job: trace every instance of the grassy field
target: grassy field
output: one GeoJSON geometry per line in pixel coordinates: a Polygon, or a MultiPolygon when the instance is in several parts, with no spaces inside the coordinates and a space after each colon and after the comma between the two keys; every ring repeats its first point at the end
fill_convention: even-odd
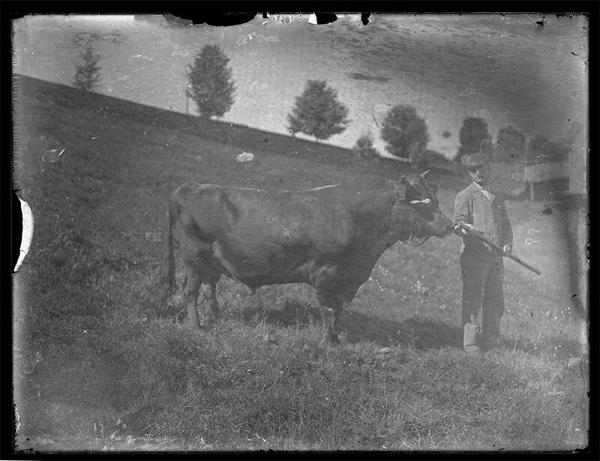
{"type": "MultiPolygon", "coordinates": [[[[563,282],[566,269],[561,259],[559,216],[536,213],[540,205],[511,202],[508,207],[515,225],[516,250],[545,271],[541,279],[506,262],[506,314],[503,320],[504,349],[477,357],[465,357],[461,349],[459,240],[453,236],[444,240],[432,239],[418,249],[397,244],[386,252],[342,319],[343,342],[338,346],[322,344],[315,297],[308,287],[296,285],[263,288],[253,297],[245,286],[223,279],[217,290],[225,315],[211,330],[193,333],[181,319],[156,317],[164,260],[168,194],[186,180],[236,185],[296,189],[349,181],[366,186],[378,177],[397,178],[401,173],[397,164],[359,162],[340,149],[222,124],[203,125],[194,119],[101,96],[84,96],[74,90],[26,78],[17,79],[15,176],[37,220],[32,248],[16,280],[14,316],[15,397],[18,419],[16,444],[18,450],[227,450],[231,449],[484,450],[576,450],[588,444],[588,366],[569,366],[578,352],[579,329],[563,282]],[[539,229],[537,247],[520,243],[533,224],[539,229]],[[245,150],[256,154],[255,162],[237,163],[234,156],[245,150]],[[48,151],[65,148],[60,158],[48,151]]],[[[453,198],[465,179],[434,174],[442,207],[450,213],[453,198]]]]}

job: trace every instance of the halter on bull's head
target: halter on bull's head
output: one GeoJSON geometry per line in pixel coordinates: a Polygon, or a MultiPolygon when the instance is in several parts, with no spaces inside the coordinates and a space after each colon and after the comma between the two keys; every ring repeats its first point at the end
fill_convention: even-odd
{"type": "Polygon", "coordinates": [[[434,184],[430,184],[425,180],[429,172],[429,169],[418,175],[414,174],[408,176],[403,176],[399,183],[405,187],[405,200],[414,208],[428,221],[433,220],[433,212],[439,211],[439,203],[436,196],[437,188],[434,184]]]}
{"type": "MultiPolygon", "coordinates": [[[[406,176],[402,176],[399,183],[396,187],[396,192],[399,197],[403,195],[404,199],[403,203],[408,206],[421,218],[425,221],[429,236],[434,235],[440,237],[444,237],[450,234],[453,230],[452,223],[449,218],[442,213],[439,208],[439,203],[436,195],[437,187],[426,180],[429,170],[427,170],[420,174],[411,174],[406,176]]],[[[423,236],[423,239],[410,239],[419,244],[423,243],[428,237],[423,236]]]]}
{"type": "Polygon", "coordinates": [[[402,176],[396,188],[396,192],[399,196],[403,195],[406,202],[408,204],[419,213],[422,217],[428,221],[433,221],[433,213],[439,212],[439,203],[436,196],[437,188],[435,185],[428,183],[426,179],[430,171],[429,169],[420,174],[411,174],[407,176],[402,176]]]}

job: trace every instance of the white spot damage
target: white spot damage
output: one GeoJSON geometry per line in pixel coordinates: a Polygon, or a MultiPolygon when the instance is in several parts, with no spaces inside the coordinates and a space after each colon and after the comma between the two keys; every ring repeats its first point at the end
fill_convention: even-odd
{"type": "Polygon", "coordinates": [[[320,190],[337,187],[341,185],[342,184],[334,184],[330,185],[327,185],[313,188],[309,189],[305,189],[298,192],[307,192],[320,190]]]}
{"type": "Polygon", "coordinates": [[[250,162],[254,160],[254,154],[248,152],[244,152],[242,153],[237,155],[236,160],[239,162],[250,162]]]}
{"type": "Polygon", "coordinates": [[[34,218],[31,209],[27,203],[19,198],[21,204],[22,218],[23,221],[22,226],[22,236],[19,256],[16,264],[14,268],[14,272],[17,272],[29,250],[33,235],[34,218]]]}

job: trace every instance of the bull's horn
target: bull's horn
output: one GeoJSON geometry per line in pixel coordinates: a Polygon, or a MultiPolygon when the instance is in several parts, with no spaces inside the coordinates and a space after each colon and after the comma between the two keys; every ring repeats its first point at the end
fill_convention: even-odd
{"type": "Polygon", "coordinates": [[[425,170],[422,174],[421,172],[420,176],[425,179],[426,177],[430,172],[429,168],[428,170],[425,170]]]}

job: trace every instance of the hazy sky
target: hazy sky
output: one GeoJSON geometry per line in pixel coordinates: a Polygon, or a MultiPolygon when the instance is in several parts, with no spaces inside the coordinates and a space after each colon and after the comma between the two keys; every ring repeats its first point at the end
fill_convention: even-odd
{"type": "Polygon", "coordinates": [[[363,27],[359,16],[348,15],[329,25],[311,25],[306,15],[258,16],[250,23],[231,27],[193,26],[182,28],[166,26],[156,17],[154,22],[135,19],[131,16],[32,16],[14,22],[14,72],[70,86],[81,51],[89,44],[101,55],[102,93],[176,111],[185,111],[186,68],[204,44],[217,43],[229,57],[236,88],[235,101],[225,120],[280,133],[286,133],[286,117],[308,78],[325,80],[338,91],[339,99],[349,107],[351,123],[345,132],[330,139],[333,144],[351,147],[360,135],[371,131],[379,151],[384,152],[385,146],[379,137],[379,128],[386,112],[395,104],[412,104],[426,121],[431,140],[428,146],[452,158],[458,148],[458,132],[465,117],[480,116],[487,120],[493,138],[501,127],[511,124],[524,131],[528,138],[540,133],[553,138],[565,136],[574,122],[586,123],[587,79],[587,20],[584,16],[544,18],[544,27],[537,26],[540,15],[373,15],[369,25],[363,27]]]}

